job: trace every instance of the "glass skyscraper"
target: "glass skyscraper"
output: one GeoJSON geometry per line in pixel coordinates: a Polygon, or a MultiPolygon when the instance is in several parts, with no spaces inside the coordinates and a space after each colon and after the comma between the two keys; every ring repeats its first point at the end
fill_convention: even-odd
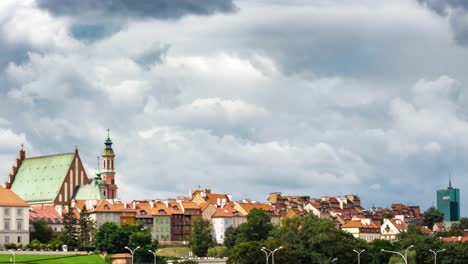
{"type": "Polygon", "coordinates": [[[447,189],[437,191],[437,209],[444,213],[444,221],[459,221],[460,217],[460,211],[459,192],[459,188],[453,188],[450,179],[449,184],[447,189]]]}

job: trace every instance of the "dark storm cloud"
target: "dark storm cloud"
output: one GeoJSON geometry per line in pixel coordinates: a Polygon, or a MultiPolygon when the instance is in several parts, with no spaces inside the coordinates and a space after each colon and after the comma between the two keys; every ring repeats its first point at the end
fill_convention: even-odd
{"type": "Polygon", "coordinates": [[[77,16],[93,14],[97,14],[111,16],[121,16],[135,18],[175,19],[177,19],[183,16],[192,14],[197,15],[210,15],[219,12],[225,13],[235,11],[236,7],[232,0],[205,0],[201,1],[197,0],[141,0],[137,1],[133,0],[102,0],[98,1],[92,0],[38,0],[39,7],[47,10],[56,15],[77,16]]]}
{"type": "Polygon", "coordinates": [[[438,15],[449,18],[449,22],[453,33],[455,42],[460,45],[464,46],[468,46],[468,1],[464,0],[417,0],[420,4],[427,7],[437,13],[438,15]]]}

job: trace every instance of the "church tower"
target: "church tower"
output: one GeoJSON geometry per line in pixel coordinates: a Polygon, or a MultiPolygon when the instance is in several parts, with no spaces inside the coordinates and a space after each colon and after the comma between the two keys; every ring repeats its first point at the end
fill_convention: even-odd
{"type": "Polygon", "coordinates": [[[105,148],[102,155],[103,160],[103,164],[102,179],[107,185],[107,189],[104,194],[107,199],[117,199],[117,186],[115,183],[115,177],[114,160],[115,156],[112,147],[112,142],[110,138],[109,131],[108,129],[108,136],[105,142],[105,148]]]}

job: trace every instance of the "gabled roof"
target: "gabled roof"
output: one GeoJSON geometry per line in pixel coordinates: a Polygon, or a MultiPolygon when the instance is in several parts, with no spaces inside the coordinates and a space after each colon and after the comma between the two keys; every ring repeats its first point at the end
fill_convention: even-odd
{"type": "Polygon", "coordinates": [[[354,219],[353,219],[344,224],[342,228],[380,228],[380,225],[373,221],[369,221],[369,223],[365,223],[365,221],[358,220],[354,219]]]}
{"type": "Polygon", "coordinates": [[[105,199],[98,201],[98,203],[95,209],[88,211],[94,213],[113,212],[118,213],[125,209],[125,205],[122,203],[113,203],[105,199]]]}
{"type": "Polygon", "coordinates": [[[0,187],[0,207],[29,207],[29,205],[21,198],[15,193],[9,189],[7,189],[0,187]]]}
{"type": "Polygon", "coordinates": [[[23,160],[12,185],[11,190],[18,194],[23,199],[28,203],[39,202],[53,202],[57,196],[70,168],[72,162],[75,156],[75,153],[64,154],[27,158],[23,160]]]}
{"type": "Polygon", "coordinates": [[[184,209],[201,209],[199,205],[198,206],[195,202],[187,201],[182,201],[181,203],[184,209]]]}
{"type": "Polygon", "coordinates": [[[240,212],[239,212],[229,204],[227,204],[222,208],[217,208],[217,210],[213,213],[212,218],[221,218],[228,217],[241,216],[245,216],[240,212]]]}
{"type": "Polygon", "coordinates": [[[279,215],[271,205],[264,203],[237,203],[237,205],[241,207],[248,215],[252,209],[261,209],[267,212],[272,212],[272,215],[275,216],[279,216],[279,215]]]}
{"type": "Polygon", "coordinates": [[[45,207],[37,208],[32,208],[32,209],[29,214],[29,218],[31,223],[41,219],[45,220],[47,223],[52,224],[62,224],[63,222],[63,216],[59,213],[55,207],[49,206],[43,206],[45,207]]]}
{"type": "Polygon", "coordinates": [[[217,204],[218,200],[219,199],[221,203],[224,198],[225,202],[230,202],[229,197],[225,194],[218,194],[206,193],[206,201],[209,202],[213,204],[217,204]]]}

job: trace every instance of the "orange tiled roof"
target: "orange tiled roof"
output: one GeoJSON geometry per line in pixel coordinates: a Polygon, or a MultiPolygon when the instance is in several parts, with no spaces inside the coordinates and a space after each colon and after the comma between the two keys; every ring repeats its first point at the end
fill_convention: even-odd
{"type": "Polygon", "coordinates": [[[9,189],[6,189],[2,187],[0,187],[0,207],[29,207],[29,205],[15,193],[9,189]]]}
{"type": "Polygon", "coordinates": [[[264,203],[237,203],[249,214],[251,210],[255,208],[257,209],[261,209],[265,211],[272,211],[274,216],[279,216],[279,215],[274,209],[271,205],[264,203]]]}
{"type": "Polygon", "coordinates": [[[184,209],[201,209],[199,205],[198,206],[195,202],[187,201],[183,201],[181,202],[184,209]]]}
{"type": "Polygon", "coordinates": [[[206,201],[215,204],[217,204],[219,198],[221,202],[224,198],[226,202],[231,202],[226,194],[218,194],[206,193],[206,201]]]}
{"type": "Polygon", "coordinates": [[[120,212],[125,209],[126,209],[124,204],[119,202],[120,203],[112,203],[105,199],[99,201],[95,209],[94,210],[90,210],[90,212],[120,212]]]}
{"type": "Polygon", "coordinates": [[[442,240],[446,242],[468,242],[468,237],[443,237],[442,240]]]}
{"type": "Polygon", "coordinates": [[[237,216],[245,216],[240,212],[239,212],[235,209],[229,204],[228,204],[221,208],[217,208],[217,210],[213,213],[212,218],[229,217],[233,217],[237,213],[236,217],[237,216]]]}
{"type": "Polygon", "coordinates": [[[45,220],[47,223],[51,224],[55,223],[59,224],[63,222],[63,218],[55,208],[51,206],[45,206],[41,208],[32,208],[32,209],[29,213],[29,218],[31,223],[41,219],[45,220]]]}
{"type": "Polygon", "coordinates": [[[370,223],[368,224],[364,223],[360,220],[349,220],[345,225],[344,223],[343,228],[380,228],[380,224],[379,226],[376,222],[370,221],[370,223]]]}

